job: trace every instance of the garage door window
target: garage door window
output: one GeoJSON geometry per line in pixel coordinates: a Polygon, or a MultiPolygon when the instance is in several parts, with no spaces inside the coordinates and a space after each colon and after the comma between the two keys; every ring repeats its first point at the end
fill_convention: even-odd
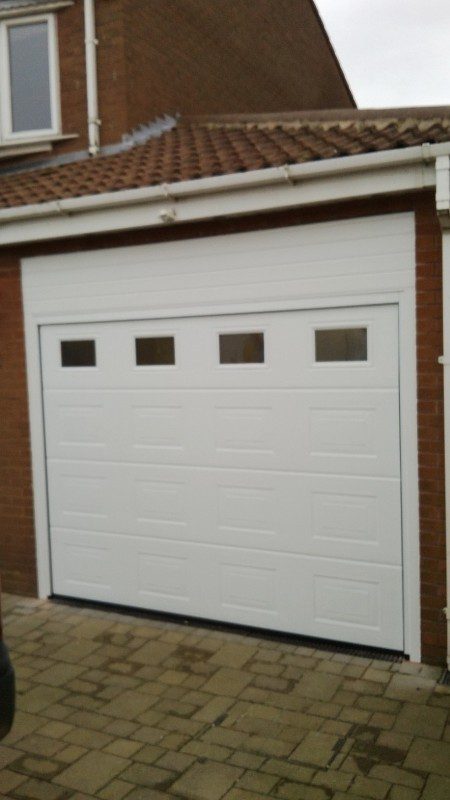
{"type": "Polygon", "coordinates": [[[66,340],[61,342],[61,363],[62,367],[96,367],[96,357],[95,340],[66,340]]]}
{"type": "Polygon", "coordinates": [[[367,361],[367,328],[340,328],[338,329],[323,329],[315,331],[315,356],[316,362],[337,362],[360,361],[367,361]]]}
{"type": "Polygon", "coordinates": [[[220,364],[237,364],[264,363],[264,334],[261,332],[244,332],[242,333],[219,334],[220,364]]]}
{"type": "Polygon", "coordinates": [[[144,337],[136,338],[135,342],[136,350],[136,366],[166,366],[175,365],[175,342],[173,336],[164,336],[162,337],[144,337]]]}

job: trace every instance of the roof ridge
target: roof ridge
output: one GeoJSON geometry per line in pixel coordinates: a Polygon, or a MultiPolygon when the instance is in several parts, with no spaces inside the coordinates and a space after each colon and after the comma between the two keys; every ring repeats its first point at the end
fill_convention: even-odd
{"type": "Polygon", "coordinates": [[[222,122],[218,120],[210,121],[206,120],[196,123],[190,123],[208,130],[241,130],[245,131],[256,130],[267,131],[279,129],[294,131],[305,130],[320,130],[325,131],[335,129],[361,131],[369,128],[382,131],[394,125],[400,133],[414,126],[421,130],[427,130],[437,124],[450,123],[450,111],[447,117],[432,117],[428,118],[412,117],[405,118],[400,120],[394,117],[390,118],[356,119],[347,118],[324,120],[298,119],[286,120],[275,118],[270,120],[226,121],[222,122]]]}
{"type": "Polygon", "coordinates": [[[244,123],[271,121],[276,120],[284,122],[303,120],[322,122],[345,120],[356,120],[367,121],[373,119],[393,119],[398,121],[409,118],[418,119],[450,119],[450,105],[446,106],[423,106],[355,109],[343,108],[318,109],[283,111],[275,111],[259,113],[214,114],[208,115],[187,115],[183,117],[183,121],[197,124],[212,123],[219,123],[224,124],[236,122],[244,123]]]}

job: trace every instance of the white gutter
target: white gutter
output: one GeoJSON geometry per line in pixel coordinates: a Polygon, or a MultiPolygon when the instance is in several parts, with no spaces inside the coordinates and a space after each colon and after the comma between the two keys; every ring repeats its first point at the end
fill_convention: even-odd
{"type": "Polygon", "coordinates": [[[427,143],[421,146],[258,170],[240,173],[66,199],[0,210],[0,245],[47,240],[79,235],[154,227],[170,223],[182,223],[221,217],[263,212],[376,195],[434,188],[436,181],[434,158],[450,154],[450,143],[433,145],[427,143]]]}
{"type": "Polygon", "coordinates": [[[95,0],[84,0],[85,47],[86,75],[87,97],[88,127],[89,153],[94,156],[98,154],[100,145],[100,133],[99,131],[101,122],[99,118],[98,99],[97,62],[97,51],[98,40],[96,39],[95,22],[95,0]]]}

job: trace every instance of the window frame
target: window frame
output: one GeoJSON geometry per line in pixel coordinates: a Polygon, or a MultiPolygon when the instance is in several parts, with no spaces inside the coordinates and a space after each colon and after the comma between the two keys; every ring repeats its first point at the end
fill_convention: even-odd
{"type": "Polygon", "coordinates": [[[58,45],[56,20],[54,14],[43,14],[24,17],[0,20],[0,146],[16,142],[45,139],[60,135],[61,130],[61,119],[58,45]],[[38,24],[43,22],[47,23],[48,37],[49,80],[50,94],[50,107],[52,124],[50,128],[21,131],[13,131],[12,116],[9,45],[8,32],[10,28],[22,25],[38,24]]]}

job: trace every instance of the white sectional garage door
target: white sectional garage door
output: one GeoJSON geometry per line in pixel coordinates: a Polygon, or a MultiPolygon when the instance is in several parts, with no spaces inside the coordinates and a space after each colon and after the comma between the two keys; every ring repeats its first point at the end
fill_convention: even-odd
{"type": "Polygon", "coordinates": [[[53,589],[58,594],[396,649],[403,649],[397,306],[383,305],[231,315],[43,326],[41,336],[53,589]]]}

